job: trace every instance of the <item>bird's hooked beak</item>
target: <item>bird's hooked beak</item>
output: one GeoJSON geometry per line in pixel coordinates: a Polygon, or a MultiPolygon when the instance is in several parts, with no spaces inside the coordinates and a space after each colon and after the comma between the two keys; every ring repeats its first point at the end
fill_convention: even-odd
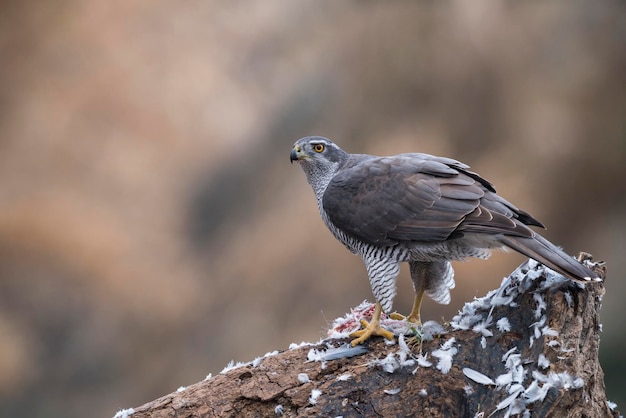
{"type": "Polygon", "coordinates": [[[292,149],[291,153],[290,154],[290,162],[293,163],[294,161],[298,161],[306,157],[303,152],[303,148],[299,145],[295,145],[292,149]]]}

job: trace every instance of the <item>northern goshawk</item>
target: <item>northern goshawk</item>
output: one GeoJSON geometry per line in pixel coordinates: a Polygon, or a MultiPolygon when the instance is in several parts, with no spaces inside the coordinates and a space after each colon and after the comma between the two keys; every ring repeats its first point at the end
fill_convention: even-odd
{"type": "Polygon", "coordinates": [[[363,321],[364,328],[352,334],[352,345],[362,343],[374,334],[393,339],[393,334],[380,326],[380,315],[391,311],[400,262],[408,262],[416,296],[408,321],[420,324],[420,307],[424,293],[442,305],[450,302],[450,291],[455,284],[450,260],[462,260],[468,257],[488,258],[492,249],[509,247],[576,281],[600,280],[596,274],[527,226],[544,227],[542,223],[498,195],[491,183],[469,170],[469,166],[452,159],[419,153],[410,153],[384,157],[362,154],[348,154],[327,138],[313,136],[300,139],[293,146],[289,159],[300,164],[315,194],[322,219],[333,235],[351,251],[361,256],[365,264],[376,303],[374,314],[369,324],[363,321]]]}

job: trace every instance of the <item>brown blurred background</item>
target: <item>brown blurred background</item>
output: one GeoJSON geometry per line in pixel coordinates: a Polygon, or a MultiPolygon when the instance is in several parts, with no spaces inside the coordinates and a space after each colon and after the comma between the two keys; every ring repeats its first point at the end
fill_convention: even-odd
{"type": "MultiPolygon", "coordinates": [[[[495,184],[500,193],[550,226],[544,235],[573,254],[584,249],[608,264],[601,353],[609,397],[625,408],[624,336],[626,249],[626,7],[624,2],[469,2],[267,1],[15,1],[2,2],[0,21],[0,416],[66,417],[112,416],[118,408],[135,406],[219,372],[232,359],[244,361],[299,341],[315,341],[324,336],[328,323],[371,295],[362,262],[333,239],[320,220],[312,193],[299,168],[287,162],[292,143],[300,137],[315,134],[332,138],[348,151],[387,154],[416,151],[459,158],[495,184]]],[[[451,306],[425,305],[425,319],[450,319],[463,303],[495,287],[523,258],[515,254],[495,254],[489,262],[456,263],[457,285],[451,306]]],[[[408,312],[413,297],[406,268],[402,271],[395,308],[408,312]]]]}

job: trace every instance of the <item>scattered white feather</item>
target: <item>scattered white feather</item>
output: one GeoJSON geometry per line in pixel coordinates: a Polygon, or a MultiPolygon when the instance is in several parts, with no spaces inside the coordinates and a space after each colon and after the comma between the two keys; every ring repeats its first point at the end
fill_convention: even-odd
{"type": "Polygon", "coordinates": [[[327,349],[318,350],[313,348],[309,350],[307,357],[308,361],[328,361],[352,357],[364,354],[368,351],[367,347],[360,345],[353,347],[349,344],[345,344],[338,347],[327,346],[327,349]]]}
{"type": "Polygon", "coordinates": [[[510,305],[513,301],[516,295],[514,294],[513,294],[505,296],[497,295],[492,298],[491,303],[493,307],[510,305]]]}
{"type": "Polygon", "coordinates": [[[418,365],[422,367],[431,367],[432,365],[432,361],[431,363],[428,359],[427,361],[428,354],[420,354],[419,356],[418,354],[417,361],[418,365]]]}
{"type": "Polygon", "coordinates": [[[451,319],[450,325],[455,329],[460,330],[468,330],[474,326],[477,323],[483,320],[484,316],[481,314],[467,314],[466,312],[462,312],[451,319]]]}
{"type": "Polygon", "coordinates": [[[521,354],[516,352],[509,352],[509,354],[504,357],[503,355],[503,361],[507,370],[512,370],[521,365],[521,354]]]}
{"type": "Polygon", "coordinates": [[[407,345],[403,334],[398,337],[398,343],[400,350],[399,354],[400,353],[403,353],[405,356],[409,354],[410,352],[408,345],[407,345]]]}
{"type": "Polygon", "coordinates": [[[446,374],[451,370],[453,356],[457,353],[458,349],[452,345],[455,343],[455,338],[451,338],[443,344],[440,349],[435,350],[431,353],[433,357],[437,357],[439,360],[436,366],[442,373],[446,374]]]}
{"type": "Polygon", "coordinates": [[[439,323],[435,321],[431,320],[426,322],[422,325],[421,334],[422,332],[421,341],[432,341],[435,337],[439,337],[447,333],[446,329],[439,323]]]}
{"type": "Polygon", "coordinates": [[[549,290],[561,288],[565,283],[574,284],[581,289],[584,289],[584,284],[577,282],[573,282],[568,279],[564,276],[547,267],[543,266],[543,273],[547,279],[540,285],[540,290],[549,290]]]}
{"type": "Polygon", "coordinates": [[[275,407],[274,411],[277,416],[282,416],[284,413],[284,407],[280,404],[275,407]]]}
{"type": "Polygon", "coordinates": [[[547,359],[543,353],[540,353],[538,357],[537,365],[543,369],[549,368],[551,364],[549,360],[547,359]]]}
{"type": "Polygon", "coordinates": [[[566,390],[576,389],[580,389],[584,386],[584,382],[580,377],[573,376],[566,372],[554,373],[556,372],[550,372],[548,375],[548,382],[557,388],[561,389],[562,388],[566,390]]]}
{"type": "Polygon", "coordinates": [[[505,353],[503,354],[502,359],[503,363],[505,361],[513,354],[517,351],[517,347],[513,347],[513,348],[509,350],[505,353]]]}
{"type": "Polygon", "coordinates": [[[258,367],[263,360],[268,357],[274,356],[280,353],[279,352],[278,350],[274,350],[276,351],[269,352],[267,353],[263,356],[255,358],[251,363],[253,367],[258,367]]]}
{"type": "Polygon", "coordinates": [[[517,352],[517,348],[515,347],[505,353],[502,357],[502,361],[505,363],[505,367],[508,372],[500,375],[496,378],[495,382],[498,387],[507,387],[509,393],[516,391],[520,388],[526,373],[523,367],[520,353],[517,352]]]}
{"type": "Polygon", "coordinates": [[[417,393],[421,396],[424,397],[428,395],[427,391],[424,387],[423,389],[422,389],[417,393]]]}
{"type": "Polygon", "coordinates": [[[393,389],[387,389],[383,390],[384,393],[390,395],[395,395],[401,392],[401,389],[399,388],[395,388],[393,389]]]}
{"type": "Polygon", "coordinates": [[[533,379],[528,386],[524,389],[523,378],[512,373],[500,375],[495,381],[498,386],[507,385],[509,396],[499,403],[496,409],[491,415],[500,410],[508,408],[504,416],[509,416],[523,413],[523,416],[530,416],[526,406],[536,402],[542,402],[545,398],[549,390],[553,387],[566,390],[579,389],[583,387],[584,381],[581,379],[564,372],[560,373],[551,372],[546,375],[536,370],[531,373],[533,379]]]}
{"type": "Polygon", "coordinates": [[[607,407],[608,405],[609,409],[614,410],[617,406],[617,404],[616,403],[609,400],[607,400],[607,407]]]}
{"type": "Polygon", "coordinates": [[[509,407],[503,418],[508,418],[512,416],[523,414],[523,418],[530,418],[529,412],[526,408],[524,398],[518,397],[509,407]]]}
{"type": "Polygon", "coordinates": [[[515,367],[511,369],[510,373],[512,374],[512,378],[513,382],[522,382],[525,377],[526,373],[524,367],[520,364],[515,367]]]}
{"type": "Polygon", "coordinates": [[[543,383],[549,382],[547,376],[542,373],[538,371],[534,370],[532,373],[533,380],[543,383]]]}
{"type": "Polygon", "coordinates": [[[547,306],[545,301],[543,297],[540,293],[535,292],[534,294],[533,292],[533,298],[536,302],[536,306],[534,315],[536,319],[540,318],[542,314],[545,310],[547,306]]]}
{"type": "Polygon", "coordinates": [[[176,391],[179,393],[184,391],[185,389],[186,391],[186,387],[184,386],[180,386],[176,391]]]}
{"type": "Polygon", "coordinates": [[[532,259],[528,259],[526,263],[522,264],[524,265],[525,264],[528,270],[525,274],[525,277],[529,278],[532,282],[543,274],[543,269],[539,268],[542,267],[536,260],[532,259]]]}
{"type": "Polygon", "coordinates": [[[472,329],[474,332],[479,333],[486,337],[490,337],[494,335],[493,334],[488,328],[490,324],[490,319],[481,322],[475,325],[472,329]]]}
{"type": "Polygon", "coordinates": [[[484,350],[486,348],[487,344],[487,342],[485,336],[482,336],[481,339],[481,346],[484,350]]]}
{"type": "Polygon", "coordinates": [[[311,381],[309,377],[306,373],[299,373],[297,377],[299,382],[302,383],[306,383],[311,381]]]}
{"type": "Polygon", "coordinates": [[[551,340],[546,343],[548,347],[555,347],[561,344],[560,343],[558,340],[551,340]]]}
{"type": "Polygon", "coordinates": [[[571,308],[573,304],[573,302],[572,295],[568,292],[564,292],[563,295],[565,299],[569,309],[570,308],[571,308]]]}
{"type": "Polygon", "coordinates": [[[523,392],[523,388],[516,391],[511,394],[497,405],[495,411],[490,416],[494,414],[496,412],[512,405],[516,400],[523,392]]]}
{"type": "Polygon", "coordinates": [[[541,331],[542,335],[547,336],[553,337],[557,337],[559,335],[558,331],[550,328],[551,327],[545,326],[544,326],[541,331]]]}
{"type": "Polygon", "coordinates": [[[238,362],[234,363],[236,362],[232,359],[224,368],[219,374],[223,374],[232,370],[249,365],[251,363],[238,362]]]}
{"type": "Polygon", "coordinates": [[[526,387],[524,394],[525,399],[527,404],[533,403],[538,401],[541,402],[544,400],[549,390],[552,386],[548,382],[539,387],[539,381],[533,380],[527,389],[526,387]]]}
{"type": "Polygon", "coordinates": [[[404,335],[400,334],[398,338],[399,349],[397,353],[400,367],[410,367],[415,364],[415,360],[411,356],[411,352],[404,338],[404,335]]]}
{"type": "Polygon", "coordinates": [[[410,367],[415,365],[416,361],[412,358],[410,350],[405,341],[404,337],[401,333],[398,338],[398,344],[399,348],[397,352],[390,353],[383,359],[375,359],[369,362],[369,366],[378,366],[388,373],[393,373],[398,369],[404,367],[410,367]]]}
{"type": "Polygon", "coordinates": [[[384,339],[384,341],[385,345],[390,346],[392,346],[396,344],[396,343],[395,339],[391,340],[388,339],[384,339]]]}
{"type": "Polygon", "coordinates": [[[306,342],[302,341],[304,342],[298,343],[300,344],[292,343],[289,346],[289,350],[293,350],[299,348],[307,346],[316,345],[316,343],[306,342]]]}
{"type": "Polygon", "coordinates": [[[468,384],[464,386],[464,390],[467,396],[468,395],[472,395],[474,392],[474,388],[470,385],[468,384]]]}
{"type": "Polygon", "coordinates": [[[456,342],[456,339],[453,337],[446,341],[441,347],[442,350],[448,350],[452,348],[456,342]]]}
{"type": "Polygon", "coordinates": [[[348,372],[346,372],[336,378],[336,380],[341,381],[347,381],[352,378],[352,374],[348,372]]]}
{"type": "Polygon", "coordinates": [[[127,418],[134,414],[134,408],[127,408],[129,409],[124,409],[120,410],[115,414],[114,418],[127,418]]]}
{"type": "Polygon", "coordinates": [[[539,320],[530,325],[530,327],[533,327],[535,331],[536,335],[537,334],[537,330],[539,330],[545,325],[547,318],[547,316],[546,315],[542,315],[539,319],[539,320]]]}
{"type": "Polygon", "coordinates": [[[499,331],[502,332],[508,332],[511,330],[511,326],[508,319],[509,318],[503,317],[496,322],[496,326],[499,331]]]}
{"type": "Polygon", "coordinates": [[[513,380],[513,377],[511,373],[505,373],[500,375],[496,378],[495,382],[498,387],[503,387],[511,384],[513,380]]]}
{"type": "Polygon", "coordinates": [[[317,403],[317,399],[321,396],[322,392],[321,391],[317,389],[313,389],[309,398],[309,402],[311,405],[315,405],[317,403]]]}
{"type": "Polygon", "coordinates": [[[324,351],[319,350],[315,349],[311,348],[313,349],[310,349],[307,355],[307,358],[309,362],[316,361],[321,361],[324,354],[324,351]]]}
{"type": "Polygon", "coordinates": [[[543,315],[538,321],[530,325],[531,328],[533,328],[533,335],[531,335],[530,340],[530,347],[532,347],[535,340],[540,338],[542,334],[542,331],[541,331],[544,326],[547,319],[546,315],[543,315]]]}
{"type": "Polygon", "coordinates": [[[495,385],[495,383],[492,379],[485,375],[477,371],[470,368],[463,368],[462,370],[465,376],[477,383],[484,385],[495,385]]]}
{"type": "Polygon", "coordinates": [[[204,380],[206,381],[211,379],[213,377],[212,374],[213,373],[209,373],[205,378],[204,380]]]}
{"type": "MultiPolygon", "coordinates": [[[[583,379],[579,377],[575,377],[572,383],[572,389],[579,389],[584,387],[584,381],[583,379]]],[[[566,389],[568,389],[567,386],[566,389]]]]}
{"type": "Polygon", "coordinates": [[[386,372],[391,374],[395,372],[400,366],[399,362],[395,353],[390,353],[383,359],[375,359],[368,363],[372,366],[377,366],[382,368],[386,372]]]}

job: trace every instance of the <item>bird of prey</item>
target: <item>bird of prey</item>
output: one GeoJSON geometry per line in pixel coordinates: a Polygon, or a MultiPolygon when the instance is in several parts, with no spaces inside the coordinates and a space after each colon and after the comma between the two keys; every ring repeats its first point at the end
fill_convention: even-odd
{"type": "Polygon", "coordinates": [[[290,161],[299,163],[314,191],[322,219],[333,235],[352,252],[362,257],[376,302],[375,311],[370,322],[362,321],[362,329],[351,334],[353,346],[362,343],[375,334],[393,340],[393,334],[380,326],[381,312],[390,313],[396,290],[396,282],[400,263],[407,262],[416,295],[411,313],[405,319],[417,325],[421,324],[420,309],[424,293],[442,305],[450,302],[450,291],[455,284],[450,260],[462,260],[469,257],[488,258],[492,249],[508,247],[545,265],[570,279],[581,282],[600,281],[598,275],[534,231],[529,226],[545,227],[542,223],[498,195],[491,183],[469,170],[469,166],[452,159],[420,153],[409,153],[392,156],[379,156],[347,153],[328,139],[316,136],[299,139],[291,150],[290,161]]]}

